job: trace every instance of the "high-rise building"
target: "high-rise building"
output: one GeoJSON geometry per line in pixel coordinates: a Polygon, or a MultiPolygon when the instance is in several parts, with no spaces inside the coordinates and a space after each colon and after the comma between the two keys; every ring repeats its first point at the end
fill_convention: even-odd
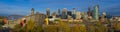
{"type": "Polygon", "coordinates": [[[74,8],[73,7],[72,14],[75,14],[76,13],[76,9],[74,8]]]}
{"type": "Polygon", "coordinates": [[[69,12],[68,10],[67,15],[72,16],[72,12],[70,10],[69,12]]]}
{"type": "Polygon", "coordinates": [[[81,19],[81,13],[80,12],[76,12],[76,19],[81,19]]]}
{"type": "Polygon", "coordinates": [[[34,15],[34,8],[32,8],[31,11],[31,15],[34,15]]]}
{"type": "Polygon", "coordinates": [[[67,19],[67,8],[63,8],[61,16],[62,19],[67,19]]]}
{"type": "Polygon", "coordinates": [[[63,13],[67,14],[67,10],[68,12],[67,8],[63,8],[62,13],[63,13]]]}
{"type": "Polygon", "coordinates": [[[87,11],[88,16],[91,16],[91,11],[89,10],[91,10],[89,6],[88,9],[88,13],[87,11]]]}
{"type": "Polygon", "coordinates": [[[58,15],[60,15],[60,9],[58,9],[58,15]]]}
{"type": "Polygon", "coordinates": [[[77,9],[73,8],[72,13],[72,18],[75,19],[76,19],[76,10],[77,9]]]}
{"type": "Polygon", "coordinates": [[[56,13],[54,11],[52,14],[53,18],[56,18],[56,13]]]}
{"type": "Polygon", "coordinates": [[[94,7],[94,19],[97,20],[99,19],[99,7],[100,6],[96,5],[94,7]]]}
{"type": "Polygon", "coordinates": [[[82,19],[86,20],[87,18],[88,17],[86,12],[82,12],[81,15],[81,19],[82,19]]]}
{"type": "Polygon", "coordinates": [[[50,9],[48,7],[46,10],[46,15],[49,16],[50,16],[50,9]]]}
{"type": "Polygon", "coordinates": [[[91,10],[91,16],[94,17],[94,10],[91,10]]]}
{"type": "Polygon", "coordinates": [[[93,15],[93,12],[89,6],[88,9],[87,15],[89,20],[92,19],[93,15]]]}
{"type": "Polygon", "coordinates": [[[60,8],[59,10],[58,8],[56,15],[57,18],[60,18],[61,17],[60,13],[61,14],[60,8]]]}

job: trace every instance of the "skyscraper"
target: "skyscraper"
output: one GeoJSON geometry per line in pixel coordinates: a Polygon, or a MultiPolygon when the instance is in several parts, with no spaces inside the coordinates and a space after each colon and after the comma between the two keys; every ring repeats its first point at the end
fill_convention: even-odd
{"type": "Polygon", "coordinates": [[[91,11],[89,10],[91,10],[89,6],[88,9],[88,13],[87,11],[88,16],[91,16],[91,11]]]}
{"type": "Polygon", "coordinates": [[[72,16],[72,12],[70,10],[69,12],[68,10],[67,15],[72,16]]]}
{"type": "Polygon", "coordinates": [[[67,19],[67,8],[63,8],[61,16],[62,19],[67,19]]]}
{"type": "Polygon", "coordinates": [[[46,10],[46,15],[49,16],[50,16],[50,9],[48,7],[46,10]]]}
{"type": "Polygon", "coordinates": [[[80,12],[76,12],[76,19],[81,19],[81,13],[80,12]]]}
{"type": "Polygon", "coordinates": [[[94,10],[91,10],[91,16],[94,17],[94,10]]]}
{"type": "Polygon", "coordinates": [[[60,15],[60,9],[58,9],[58,15],[60,15]]]}
{"type": "Polygon", "coordinates": [[[51,16],[53,16],[53,18],[56,18],[56,13],[54,11],[51,16]]]}
{"type": "Polygon", "coordinates": [[[68,12],[67,8],[63,8],[62,13],[63,13],[67,14],[67,10],[68,12]]]}
{"type": "Polygon", "coordinates": [[[76,10],[77,9],[73,8],[72,13],[72,18],[75,19],[76,17],[76,10]]]}
{"type": "Polygon", "coordinates": [[[60,18],[61,17],[60,13],[61,14],[60,8],[59,10],[58,8],[56,15],[57,18],[60,18]]]}
{"type": "Polygon", "coordinates": [[[76,9],[74,8],[73,7],[72,14],[75,14],[76,13],[76,9]]]}
{"type": "Polygon", "coordinates": [[[34,15],[34,8],[32,8],[31,11],[31,15],[34,15]]]}
{"type": "Polygon", "coordinates": [[[99,19],[99,7],[100,6],[96,5],[94,7],[94,19],[97,20],[99,19]]]}

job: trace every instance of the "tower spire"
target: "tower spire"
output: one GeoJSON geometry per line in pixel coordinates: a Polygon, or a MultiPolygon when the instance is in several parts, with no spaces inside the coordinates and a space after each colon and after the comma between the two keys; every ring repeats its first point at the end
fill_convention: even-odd
{"type": "Polygon", "coordinates": [[[31,11],[31,15],[35,14],[34,13],[34,8],[32,8],[31,11]]]}

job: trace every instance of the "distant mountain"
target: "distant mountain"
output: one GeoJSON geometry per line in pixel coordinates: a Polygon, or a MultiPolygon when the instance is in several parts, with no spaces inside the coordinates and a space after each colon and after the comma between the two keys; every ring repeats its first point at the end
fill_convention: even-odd
{"type": "Polygon", "coordinates": [[[0,16],[8,16],[10,14],[1,14],[0,12],[0,16]]]}
{"type": "Polygon", "coordinates": [[[13,20],[18,19],[23,17],[23,15],[11,15],[7,16],[8,21],[9,20],[13,20]]]}

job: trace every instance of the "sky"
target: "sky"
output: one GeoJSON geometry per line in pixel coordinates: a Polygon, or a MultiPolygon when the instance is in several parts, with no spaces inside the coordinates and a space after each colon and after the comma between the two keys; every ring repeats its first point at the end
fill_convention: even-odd
{"type": "Polygon", "coordinates": [[[57,12],[57,9],[61,9],[62,11],[63,8],[67,8],[70,12],[72,9],[72,8],[76,8],[76,10],[82,12],[86,12],[89,6],[92,10],[93,8],[96,4],[99,5],[99,9],[100,13],[104,11],[106,11],[108,13],[115,15],[120,15],[119,11],[120,13],[120,0],[0,0],[0,15],[11,15],[15,14],[20,15],[29,15],[32,7],[33,8],[35,9],[35,12],[46,13],[46,8],[50,8],[50,12],[57,12]]]}

